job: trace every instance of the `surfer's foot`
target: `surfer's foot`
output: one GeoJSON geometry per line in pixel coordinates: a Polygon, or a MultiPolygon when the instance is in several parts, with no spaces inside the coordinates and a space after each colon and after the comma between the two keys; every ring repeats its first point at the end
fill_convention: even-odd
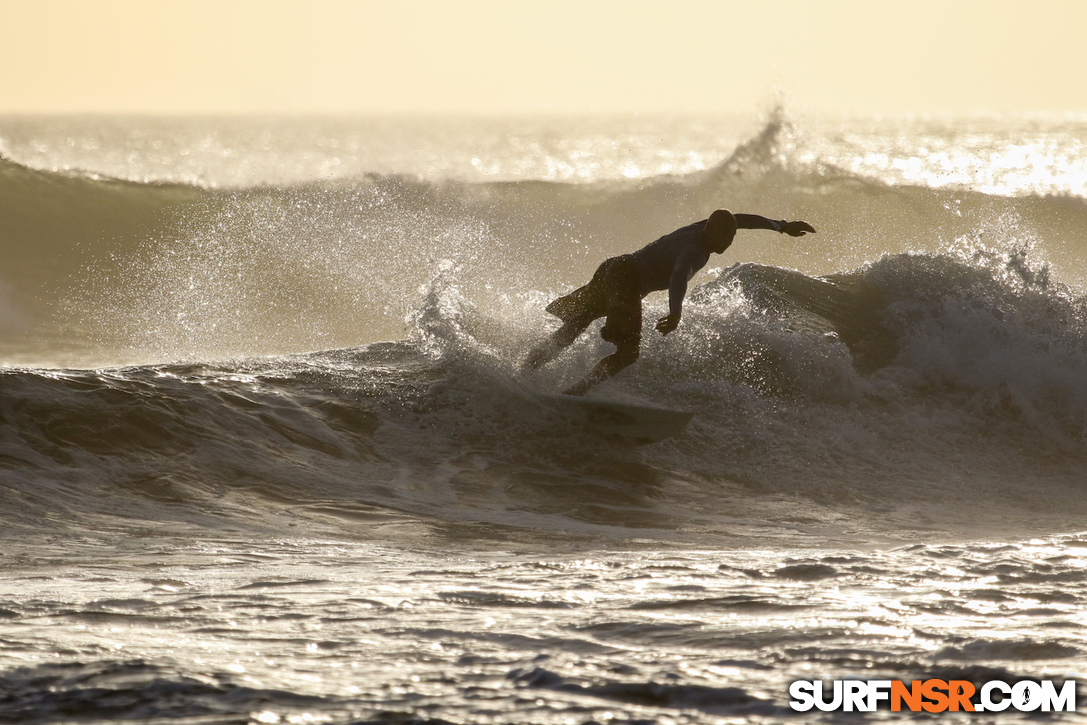
{"type": "Polygon", "coordinates": [[[540,363],[537,355],[533,353],[523,362],[520,368],[520,373],[522,376],[530,374],[540,367],[540,363]]]}
{"type": "Polygon", "coordinates": [[[553,356],[550,346],[539,347],[530,352],[522,364],[520,371],[520,375],[527,375],[535,371],[551,360],[553,356]]]}
{"type": "Polygon", "coordinates": [[[564,391],[562,394],[574,396],[582,396],[596,383],[586,379],[579,382],[564,391]]]}

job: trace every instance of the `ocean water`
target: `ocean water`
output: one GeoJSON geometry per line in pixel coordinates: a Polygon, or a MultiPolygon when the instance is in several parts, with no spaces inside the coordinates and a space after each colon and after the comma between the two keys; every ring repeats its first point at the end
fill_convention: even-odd
{"type": "MultiPolygon", "coordinates": [[[[0,134],[0,723],[699,723],[898,720],[906,713],[794,713],[787,687],[796,679],[1066,680],[1087,675],[1087,118],[1054,116],[805,118],[778,109],[763,116],[465,119],[2,117],[0,134]],[[577,379],[612,346],[589,333],[537,376],[517,374],[526,350],[556,326],[543,307],[587,279],[604,257],[632,250],[719,207],[812,223],[819,233],[799,239],[746,230],[693,281],[681,327],[666,339],[647,331],[640,360],[592,395],[694,412],[684,434],[648,446],[613,437],[532,401],[577,379]]],[[[1078,713],[944,714],[961,722],[1074,721],[1078,713]]],[[[647,320],[665,313],[661,292],[646,299],[647,320]]]]}

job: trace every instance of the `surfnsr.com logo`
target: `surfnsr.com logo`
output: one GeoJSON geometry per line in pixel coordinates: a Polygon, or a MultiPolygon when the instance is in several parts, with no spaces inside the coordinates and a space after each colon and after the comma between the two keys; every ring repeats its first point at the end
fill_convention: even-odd
{"type": "Polygon", "coordinates": [[[967,680],[912,680],[908,686],[903,680],[849,680],[830,682],[799,680],[790,684],[789,693],[792,698],[788,704],[794,711],[807,712],[815,708],[822,711],[874,712],[885,702],[893,712],[905,710],[916,712],[1001,712],[1010,708],[1022,712],[1075,712],[1076,682],[1069,679],[1059,686],[1051,680],[1023,681],[1012,684],[996,680],[987,682],[979,688],[967,680]]]}

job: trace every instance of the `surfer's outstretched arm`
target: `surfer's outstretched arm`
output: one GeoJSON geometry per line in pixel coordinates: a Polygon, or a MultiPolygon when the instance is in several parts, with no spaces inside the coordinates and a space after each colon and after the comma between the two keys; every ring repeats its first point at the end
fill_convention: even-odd
{"type": "Polygon", "coordinates": [[[737,229],[764,229],[788,234],[795,237],[803,236],[807,233],[814,233],[817,231],[806,222],[798,221],[772,220],[768,218],[752,214],[734,213],[737,229]]]}
{"type": "Polygon", "coordinates": [[[655,327],[662,335],[666,335],[675,330],[680,321],[682,313],[682,304],[686,293],[689,280],[697,270],[678,261],[670,279],[669,292],[669,314],[657,321],[655,327]]]}

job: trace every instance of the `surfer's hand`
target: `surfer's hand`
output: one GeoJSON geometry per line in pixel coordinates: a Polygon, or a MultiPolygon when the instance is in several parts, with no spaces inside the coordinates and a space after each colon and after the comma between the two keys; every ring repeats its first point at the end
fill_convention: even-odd
{"type": "Polygon", "coordinates": [[[656,330],[665,336],[677,328],[680,321],[680,314],[670,314],[659,319],[656,324],[656,330]]]}
{"type": "Polygon", "coordinates": [[[803,236],[807,233],[814,233],[817,231],[810,225],[803,221],[792,221],[790,222],[782,222],[782,232],[794,237],[798,237],[803,236]]]}

